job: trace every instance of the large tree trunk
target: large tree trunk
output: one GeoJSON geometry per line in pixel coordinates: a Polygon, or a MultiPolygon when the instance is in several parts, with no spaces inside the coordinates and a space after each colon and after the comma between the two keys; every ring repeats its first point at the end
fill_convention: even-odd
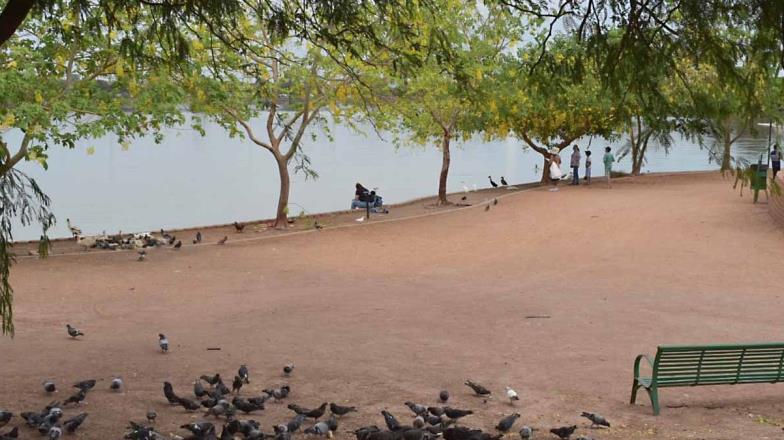
{"type": "Polygon", "coordinates": [[[451,159],[450,154],[450,141],[451,135],[448,130],[445,130],[442,138],[442,164],[440,173],[438,193],[438,205],[447,205],[451,203],[447,199],[447,182],[450,163],[451,159]]]}
{"type": "Polygon", "coordinates": [[[288,228],[288,216],[287,211],[290,189],[290,179],[288,167],[288,162],[285,157],[279,154],[274,154],[278,168],[280,180],[280,190],[276,215],[276,219],[273,227],[278,228],[288,228]]]}
{"type": "Polygon", "coordinates": [[[550,162],[549,157],[543,154],[542,156],[543,158],[543,169],[542,176],[540,182],[541,183],[546,185],[550,183],[551,182],[550,169],[550,162]]]}
{"type": "Polygon", "coordinates": [[[0,15],[0,47],[4,45],[16,32],[23,22],[29,13],[35,2],[34,0],[9,0],[0,15]]]}
{"type": "Polygon", "coordinates": [[[731,168],[731,161],[732,157],[731,155],[732,141],[731,132],[725,126],[725,130],[723,130],[722,141],[723,139],[723,150],[721,167],[721,171],[729,171],[731,168]]]}

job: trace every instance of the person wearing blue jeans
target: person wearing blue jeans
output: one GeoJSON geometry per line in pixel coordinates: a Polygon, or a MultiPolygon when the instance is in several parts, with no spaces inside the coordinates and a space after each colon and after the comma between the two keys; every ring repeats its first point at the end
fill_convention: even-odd
{"type": "Polygon", "coordinates": [[[359,183],[356,183],[356,188],[355,197],[351,203],[351,210],[358,209],[367,209],[369,204],[371,212],[378,213],[389,213],[383,206],[383,200],[381,196],[377,195],[375,191],[369,191],[359,183]]]}
{"type": "Polygon", "coordinates": [[[573,150],[570,161],[570,166],[572,169],[572,181],[571,185],[579,185],[579,168],[581,156],[578,145],[574,145],[573,150]]]}

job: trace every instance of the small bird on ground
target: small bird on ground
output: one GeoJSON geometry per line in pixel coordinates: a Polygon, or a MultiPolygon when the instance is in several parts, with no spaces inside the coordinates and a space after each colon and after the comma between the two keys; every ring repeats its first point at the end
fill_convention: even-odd
{"type": "Polygon", "coordinates": [[[167,400],[171,405],[175,405],[179,404],[179,397],[174,393],[172,384],[169,382],[164,382],[163,391],[165,396],[167,400]]]}
{"type": "Polygon", "coordinates": [[[11,420],[14,415],[12,412],[4,410],[0,410],[0,427],[4,427],[11,420]]]}
{"type": "Polygon", "coordinates": [[[137,260],[138,262],[142,262],[145,261],[146,257],[147,254],[145,250],[142,249],[142,250],[137,251],[138,256],[137,260]]]}
{"type": "Polygon", "coordinates": [[[493,204],[494,206],[498,204],[498,199],[496,198],[493,199],[493,204]]]}
{"type": "Polygon", "coordinates": [[[194,422],[181,425],[180,428],[190,431],[193,435],[202,438],[211,428],[215,428],[214,427],[213,423],[204,421],[202,422],[194,422]]]}
{"type": "Polygon", "coordinates": [[[320,224],[317,218],[314,222],[314,228],[318,230],[319,230],[323,229],[323,225],[320,224]]]}
{"type": "Polygon", "coordinates": [[[159,346],[162,352],[168,352],[169,346],[169,341],[167,337],[163,334],[159,332],[158,338],[159,336],[159,346]]]}
{"type": "Polygon", "coordinates": [[[18,438],[18,431],[19,433],[18,427],[15,427],[6,433],[0,433],[0,440],[13,440],[17,438],[18,438]]]}
{"type": "Polygon", "coordinates": [[[439,417],[443,415],[445,411],[443,407],[438,407],[432,406],[434,407],[428,407],[428,412],[433,415],[439,417]]]}
{"type": "Polygon", "coordinates": [[[239,369],[238,371],[238,375],[242,380],[245,384],[249,384],[249,371],[246,365],[242,364],[239,369]]]}
{"type": "Polygon", "coordinates": [[[457,420],[463,417],[473,414],[473,410],[465,410],[457,409],[449,407],[445,407],[444,412],[449,419],[457,420]]]}
{"type": "Polygon", "coordinates": [[[328,426],[330,430],[331,431],[335,432],[337,430],[338,426],[338,421],[335,415],[330,415],[330,417],[325,422],[328,426]]]}
{"type": "Polygon", "coordinates": [[[254,404],[249,401],[236,396],[232,401],[232,405],[233,405],[239,410],[247,414],[252,412],[261,410],[265,409],[263,404],[259,405],[254,404]]]}
{"type": "Polygon", "coordinates": [[[323,435],[327,435],[330,431],[328,424],[325,422],[318,422],[313,426],[305,429],[304,433],[306,434],[323,435]]]}
{"type": "Polygon", "coordinates": [[[76,338],[79,336],[85,336],[83,335],[85,334],[75,327],[74,327],[69,324],[67,324],[67,329],[68,335],[72,338],[76,338]]]}
{"type": "Polygon", "coordinates": [[[157,412],[153,409],[149,409],[146,414],[146,418],[149,424],[150,423],[155,423],[155,421],[157,417],[157,412]]]}
{"type": "Polygon", "coordinates": [[[491,176],[488,176],[488,178],[490,181],[490,183],[493,188],[497,188],[498,186],[498,184],[494,181],[493,180],[491,176]]]}
{"type": "Polygon", "coordinates": [[[182,242],[183,241],[179,240],[173,245],[173,249],[180,249],[182,246],[182,242]]]}
{"type": "Polygon", "coordinates": [[[356,412],[356,407],[352,406],[341,406],[335,403],[330,403],[329,407],[332,414],[339,416],[343,416],[351,412],[356,412]]]}
{"type": "Polygon", "coordinates": [[[239,376],[235,376],[232,385],[232,392],[234,392],[239,393],[239,392],[243,385],[243,379],[239,376]]]}
{"type": "Polygon", "coordinates": [[[293,363],[289,363],[284,366],[283,369],[284,376],[290,376],[294,369],[295,368],[293,363]]]}
{"type": "Polygon", "coordinates": [[[188,411],[194,411],[198,410],[201,406],[199,402],[185,398],[178,398],[177,403],[188,411]]]}
{"type": "Polygon", "coordinates": [[[520,429],[519,433],[522,440],[528,440],[532,439],[534,430],[529,426],[525,425],[520,429]]]}
{"type": "Polygon", "coordinates": [[[421,416],[416,416],[412,423],[413,427],[416,429],[423,429],[425,426],[425,421],[423,417],[421,416]]]}
{"type": "Polygon", "coordinates": [[[84,421],[87,418],[88,414],[83,412],[76,416],[70,419],[63,422],[63,426],[69,434],[73,434],[76,430],[84,421]]]}
{"type": "Polygon", "coordinates": [[[198,380],[194,382],[194,395],[198,398],[204,397],[207,393],[207,392],[202,384],[200,380],[198,380]]]}
{"type": "Polygon", "coordinates": [[[85,399],[87,391],[84,389],[80,389],[78,392],[71,396],[63,402],[63,405],[68,405],[66,404],[73,403],[78,404],[80,403],[85,399]]]}
{"type": "MultiPolygon", "coordinates": [[[[62,429],[58,426],[51,426],[48,430],[48,438],[51,440],[55,440],[59,439],[62,435],[62,429]]],[[[39,428],[39,433],[40,431],[40,426],[39,428]]]]}
{"type": "Polygon", "coordinates": [[[581,412],[581,416],[586,418],[592,422],[592,427],[598,426],[611,427],[610,423],[606,419],[606,418],[599,414],[586,412],[581,412]]]}
{"type": "Polygon", "coordinates": [[[509,431],[520,416],[520,413],[514,413],[501,419],[496,426],[497,430],[505,433],[509,431]]]}
{"type": "Polygon", "coordinates": [[[467,196],[462,196],[461,199],[461,201],[465,201],[467,200],[467,196]]]}
{"type": "Polygon", "coordinates": [[[121,378],[120,377],[116,377],[114,378],[113,378],[110,385],[110,389],[114,390],[119,392],[122,388],[123,386],[123,382],[121,378]]]}
{"type": "Polygon", "coordinates": [[[327,402],[323,403],[317,408],[309,411],[304,414],[307,418],[312,418],[315,420],[317,420],[324,415],[325,412],[328,404],[326,403],[327,402]]]}
{"type": "Polygon", "coordinates": [[[464,384],[468,386],[479,396],[486,396],[484,397],[491,395],[491,391],[485,387],[481,385],[470,380],[466,380],[464,384]]]}
{"type": "Polygon", "coordinates": [[[506,394],[512,404],[516,401],[519,401],[519,397],[517,392],[511,388],[510,387],[506,387],[506,394]]]}
{"type": "Polygon", "coordinates": [[[82,235],[82,230],[79,228],[72,225],[69,218],[66,219],[67,225],[74,238],[78,237],[78,236],[82,235]]]}
{"type": "Polygon", "coordinates": [[[290,391],[290,387],[288,385],[284,385],[279,388],[267,389],[261,391],[278,400],[281,400],[287,397],[290,391]]]}
{"type": "Polygon", "coordinates": [[[96,379],[91,379],[87,380],[83,380],[74,384],[73,387],[85,391],[85,392],[90,390],[95,387],[96,383],[96,379]]]}
{"type": "Polygon", "coordinates": [[[237,233],[242,233],[245,227],[245,224],[241,223],[235,221],[233,224],[237,233]]]}
{"type": "Polygon", "coordinates": [[[201,243],[202,239],[202,235],[200,231],[197,231],[196,235],[193,241],[193,244],[196,244],[201,243]]]}
{"type": "Polygon", "coordinates": [[[484,211],[487,212],[490,210],[490,206],[489,204],[485,206],[484,211]]]}
{"type": "Polygon", "coordinates": [[[48,380],[43,382],[43,387],[46,393],[52,393],[56,391],[56,386],[54,382],[48,380]]]}
{"type": "Polygon", "coordinates": [[[558,437],[563,440],[569,440],[578,426],[574,425],[572,426],[568,426],[550,429],[550,432],[558,437]]]}
{"type": "Polygon", "coordinates": [[[228,238],[228,236],[223,236],[225,237],[221,239],[216,243],[219,245],[223,245],[227,242],[228,238]]]}
{"type": "Polygon", "coordinates": [[[204,381],[213,386],[217,384],[217,383],[221,381],[220,373],[216,373],[216,374],[212,376],[204,375],[200,376],[200,379],[204,381]]]}
{"type": "Polygon", "coordinates": [[[446,390],[442,390],[439,394],[439,400],[443,403],[447,402],[450,396],[449,397],[449,392],[446,390]]]}
{"type": "Polygon", "coordinates": [[[286,424],[287,432],[292,433],[293,433],[300,429],[300,428],[302,424],[305,420],[305,416],[301,414],[297,414],[295,417],[286,424]]]}
{"type": "Polygon", "coordinates": [[[407,401],[403,403],[413,412],[415,416],[420,416],[424,414],[427,414],[428,411],[426,406],[418,404],[415,403],[410,401],[407,401]]]}
{"type": "Polygon", "coordinates": [[[501,176],[501,180],[500,178],[501,185],[506,186],[508,185],[507,181],[505,180],[504,176],[501,176]]]}
{"type": "Polygon", "coordinates": [[[382,414],[384,418],[385,422],[387,426],[390,431],[397,431],[401,429],[401,426],[397,419],[389,412],[385,410],[382,410],[382,414]]]}

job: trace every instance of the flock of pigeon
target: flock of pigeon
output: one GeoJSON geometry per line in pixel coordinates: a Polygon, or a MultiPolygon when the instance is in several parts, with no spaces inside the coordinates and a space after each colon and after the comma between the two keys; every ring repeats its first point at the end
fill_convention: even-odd
{"type": "MultiPolygon", "coordinates": [[[[192,396],[177,394],[170,382],[163,382],[163,394],[169,405],[182,407],[188,413],[203,411],[203,420],[184,424],[179,427],[190,434],[186,436],[170,434],[174,440],[234,440],[240,437],[246,440],[289,440],[300,431],[306,435],[332,438],[337,431],[342,418],[358,411],[356,407],[325,402],[315,408],[306,408],[290,402],[286,407],[294,413],[291,419],[273,426],[271,432],[265,432],[258,421],[239,419],[241,412],[245,417],[265,409],[265,404],[287,401],[292,390],[288,384],[264,389],[260,396],[240,397],[243,386],[250,384],[250,373],[247,365],[241,365],[228,388],[220,374],[203,375],[193,383],[192,396]],[[328,409],[331,415],[324,420],[328,409]],[[311,419],[313,424],[304,426],[311,419]],[[217,424],[221,419],[220,431],[217,424]]],[[[409,401],[403,402],[413,418],[410,424],[402,422],[387,409],[381,411],[385,426],[367,425],[350,432],[359,440],[433,440],[440,438],[447,440],[499,440],[513,431],[521,414],[515,412],[499,420],[493,433],[463,426],[463,419],[475,414],[473,410],[455,408],[448,405],[450,393],[443,389],[438,396],[439,405],[429,406],[409,401]]],[[[51,440],[57,440],[65,434],[74,434],[89,416],[85,411],[66,419],[64,409],[80,405],[96,385],[95,378],[74,383],[75,392],[63,401],[53,401],[41,410],[27,411],[19,414],[26,426],[51,440]]],[[[146,415],[146,423],[130,421],[124,438],[130,440],[161,440],[168,438],[155,430],[157,411],[150,409],[146,415]]],[[[590,436],[582,435],[572,438],[577,430],[576,424],[549,429],[550,438],[556,437],[563,440],[592,440],[590,436]]],[[[493,396],[489,389],[468,379],[464,384],[485,402],[493,396]]],[[[591,422],[590,428],[610,427],[610,423],[600,414],[584,412],[580,415],[591,422]]],[[[524,425],[517,430],[521,440],[533,439],[537,429],[524,425]]],[[[17,426],[6,432],[0,431],[0,440],[17,440],[20,430],[17,426]]],[[[0,429],[4,428],[15,416],[12,412],[0,409],[0,429]]],[[[519,400],[518,392],[507,386],[504,392],[512,408],[519,400]]],[[[169,339],[163,334],[158,334],[158,342],[161,352],[169,352],[169,339]]],[[[110,390],[118,392],[124,388],[123,378],[115,377],[110,382],[110,390]]],[[[58,390],[54,381],[43,381],[43,391],[50,395],[58,390]]],[[[72,338],[82,337],[85,333],[67,323],[67,333],[72,338]]],[[[294,363],[283,366],[283,376],[290,377],[294,370],[294,363]]]]}

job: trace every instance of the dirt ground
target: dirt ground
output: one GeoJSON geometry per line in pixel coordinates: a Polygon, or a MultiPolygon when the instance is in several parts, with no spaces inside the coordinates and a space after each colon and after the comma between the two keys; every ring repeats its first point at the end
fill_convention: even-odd
{"type": "MultiPolygon", "coordinates": [[[[70,383],[92,377],[100,380],[81,408],[67,409],[66,417],[83,410],[90,413],[78,438],[94,439],[120,438],[128,419],[142,421],[148,408],[157,409],[159,432],[186,434],[176,427],[198,417],[165,404],[161,382],[170,380],[179,394],[190,395],[195,377],[216,372],[232,378],[241,363],[249,365],[252,383],[240,394],[257,396],[262,388],[288,382],[293,389],[289,401],[312,407],[326,400],[359,406],[359,413],[344,418],[336,436],[347,439],[347,431],[365,424],[384,425],[379,411],[386,407],[404,421],[410,420],[404,400],[433,404],[440,389],[449,389],[453,406],[477,411],[462,423],[491,430],[501,416],[518,410],[522,422],[541,429],[538,438],[551,438],[548,428],[572,423],[596,439],[774,439],[783,437],[784,401],[781,384],[662,389],[662,415],[654,417],[644,392],[635,406],[628,405],[633,359],[639,353],[653,354],[658,344],[782,341],[781,259],[784,254],[784,233],[774,225],[765,207],[733,192],[730,181],[713,174],[654,175],[618,180],[610,191],[602,185],[566,187],[554,194],[543,188],[501,195],[488,212],[483,205],[400,221],[374,221],[278,236],[231,235],[226,246],[204,245],[150,251],[148,261],[138,263],[134,252],[96,252],[21,260],[14,269],[16,338],[0,338],[0,407],[17,412],[41,408],[54,398],[43,393],[41,381],[53,378],[61,388],[57,400],[70,396],[70,383]],[[600,412],[612,422],[611,430],[589,430],[581,410],[600,412]],[[469,377],[491,388],[496,396],[485,403],[461,383],[469,377]],[[517,389],[522,399],[513,409],[502,396],[505,385],[517,389]],[[122,393],[111,393],[107,385],[113,375],[123,376],[127,387],[122,393]],[[173,350],[161,355],[156,344],[159,331],[169,335],[173,350]],[[65,323],[76,325],[87,334],[78,341],[66,337],[65,323]],[[291,360],[297,365],[292,378],[281,378],[281,367],[291,360]]],[[[266,410],[252,416],[267,430],[291,415],[284,405],[269,404],[266,410]]],[[[25,427],[21,438],[39,437],[25,427]]]]}

